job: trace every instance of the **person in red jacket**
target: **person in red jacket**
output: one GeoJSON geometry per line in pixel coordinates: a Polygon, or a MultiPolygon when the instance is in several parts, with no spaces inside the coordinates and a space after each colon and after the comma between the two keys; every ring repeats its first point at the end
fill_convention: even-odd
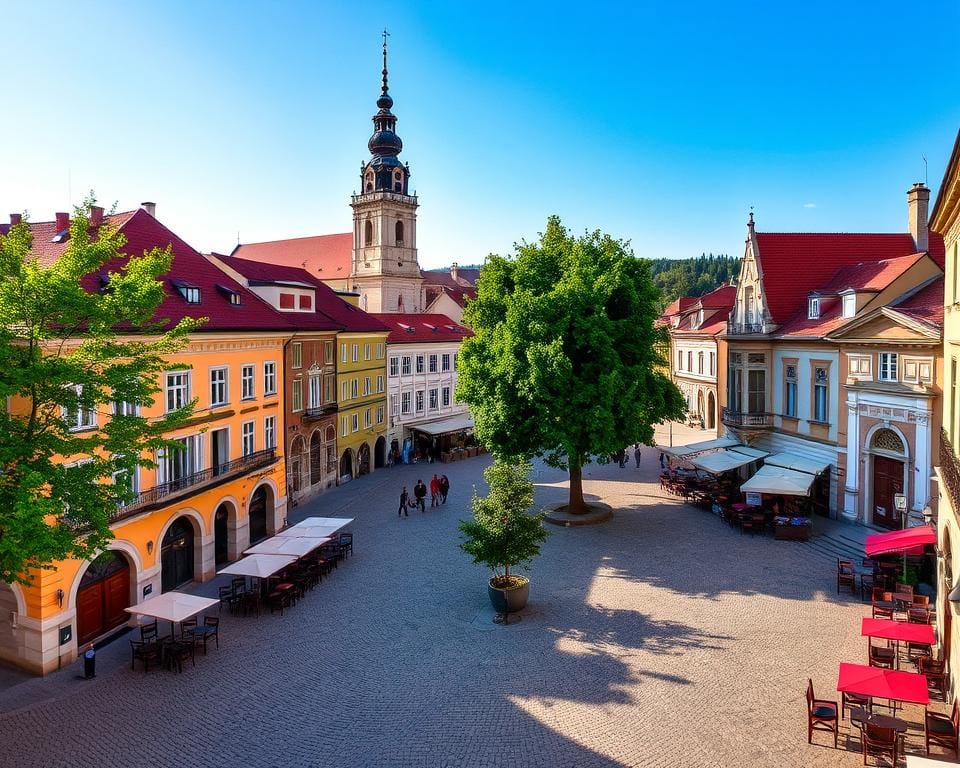
{"type": "Polygon", "coordinates": [[[440,492],[440,482],[438,477],[435,473],[430,483],[431,503],[431,507],[439,506],[440,492]]]}

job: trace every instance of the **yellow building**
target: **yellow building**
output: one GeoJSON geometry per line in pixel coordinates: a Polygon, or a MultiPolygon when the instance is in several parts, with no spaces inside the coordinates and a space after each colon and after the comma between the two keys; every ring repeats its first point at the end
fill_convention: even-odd
{"type": "Polygon", "coordinates": [[[943,234],[945,245],[944,328],[942,418],[942,429],[937,474],[939,480],[937,606],[939,650],[950,671],[953,699],[960,691],[956,670],[960,669],[960,648],[953,625],[955,613],[960,605],[949,602],[949,595],[957,587],[960,574],[960,525],[957,514],[960,504],[960,462],[958,448],[960,441],[960,404],[958,366],[960,359],[960,265],[958,261],[958,245],[960,241],[960,134],[958,134],[929,222],[930,230],[943,234]]]}
{"type": "Polygon", "coordinates": [[[339,474],[342,482],[384,466],[386,454],[386,341],[389,331],[381,322],[355,309],[357,318],[352,327],[356,329],[337,333],[339,352],[337,367],[339,422],[338,434],[339,474]]]}
{"type": "MultiPolygon", "coordinates": [[[[157,314],[175,323],[182,317],[207,317],[208,321],[190,336],[188,346],[170,359],[170,369],[163,373],[157,401],[140,413],[149,419],[197,398],[194,416],[168,437],[181,441],[185,450],[156,455],[157,470],[141,469],[131,481],[136,496],[132,502],[118,509],[113,517],[114,541],[95,561],[68,561],[55,564],[55,569],[33,572],[30,586],[0,584],[0,658],[42,674],[75,660],[79,646],[106,636],[132,620],[124,609],[152,595],[214,576],[218,565],[239,557],[246,547],[282,527],[286,511],[285,473],[282,438],[284,405],[282,376],[284,344],[291,334],[287,321],[240,284],[223,274],[156,220],[149,211],[142,209],[106,218],[127,237],[126,253],[136,254],[157,246],[172,246],[175,260],[164,280],[167,295],[157,314]]],[[[35,242],[49,258],[51,235],[65,228],[52,222],[31,225],[35,242]]],[[[96,429],[112,417],[108,411],[77,414],[76,430],[96,429]]],[[[95,209],[91,220],[101,221],[102,211],[95,209]]]]}

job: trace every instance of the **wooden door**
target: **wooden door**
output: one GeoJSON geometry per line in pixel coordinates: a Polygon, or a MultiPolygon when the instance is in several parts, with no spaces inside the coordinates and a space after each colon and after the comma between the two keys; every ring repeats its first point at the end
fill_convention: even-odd
{"type": "Polygon", "coordinates": [[[898,529],[902,527],[901,515],[894,509],[894,495],[903,492],[903,461],[881,456],[874,456],[873,461],[873,505],[874,509],[873,522],[879,526],[891,529],[898,529]]]}
{"type": "Polygon", "coordinates": [[[100,581],[79,589],[77,595],[77,643],[81,646],[103,633],[104,621],[104,582],[100,581]]]}
{"type": "Polygon", "coordinates": [[[130,596],[129,569],[125,568],[112,574],[105,579],[103,583],[104,611],[104,631],[122,624],[126,622],[130,615],[124,609],[131,605],[130,596]]]}

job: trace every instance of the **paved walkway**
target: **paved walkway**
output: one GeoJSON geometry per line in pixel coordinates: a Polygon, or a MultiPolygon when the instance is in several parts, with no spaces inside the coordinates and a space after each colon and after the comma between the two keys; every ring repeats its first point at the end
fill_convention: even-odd
{"type": "MultiPolygon", "coordinates": [[[[0,692],[0,765],[48,768],[101,765],[221,767],[246,766],[536,766],[589,768],[631,766],[852,766],[862,764],[847,724],[837,751],[822,734],[807,747],[804,690],[808,675],[821,695],[833,699],[838,662],[865,656],[858,624],[865,605],[834,590],[835,556],[812,545],[739,535],[714,516],[659,494],[657,449],[644,449],[642,467],[589,466],[584,477],[585,492],[617,509],[611,523],[588,528],[554,529],[532,571],[531,604],[516,624],[495,625],[488,605],[484,572],[457,549],[457,520],[468,515],[469,495],[489,457],[447,465],[398,467],[363,478],[294,511],[292,521],[311,514],[355,516],[355,555],[285,616],[223,617],[221,648],[182,673],[130,671],[125,639],[101,651],[96,681],[77,680],[79,666],[44,679],[33,679],[0,692]],[[453,482],[449,504],[439,510],[397,519],[398,486],[429,479],[433,469],[445,471],[453,482]]],[[[565,498],[564,475],[539,465],[534,471],[539,505],[565,498]]],[[[198,589],[215,595],[217,580],[198,589]]]]}

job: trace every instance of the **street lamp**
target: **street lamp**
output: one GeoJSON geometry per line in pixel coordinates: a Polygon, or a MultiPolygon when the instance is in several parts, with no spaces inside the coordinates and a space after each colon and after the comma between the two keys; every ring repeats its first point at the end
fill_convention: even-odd
{"type": "MultiPolygon", "coordinates": [[[[906,513],[907,505],[906,495],[902,493],[896,493],[893,497],[893,503],[895,511],[898,512],[901,518],[901,524],[902,528],[906,528],[907,517],[906,513]]],[[[902,576],[906,580],[906,552],[903,552],[902,567],[903,571],[902,576]]]]}

